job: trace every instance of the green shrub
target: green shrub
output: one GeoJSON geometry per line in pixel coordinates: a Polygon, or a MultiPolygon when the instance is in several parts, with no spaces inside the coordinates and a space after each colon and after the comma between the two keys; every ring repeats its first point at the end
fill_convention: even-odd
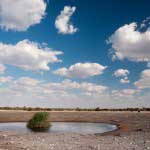
{"type": "Polygon", "coordinates": [[[49,113],[47,112],[39,112],[37,113],[31,118],[27,124],[27,126],[28,128],[33,130],[34,131],[43,131],[48,130],[51,125],[48,119],[49,119],[49,113]]]}

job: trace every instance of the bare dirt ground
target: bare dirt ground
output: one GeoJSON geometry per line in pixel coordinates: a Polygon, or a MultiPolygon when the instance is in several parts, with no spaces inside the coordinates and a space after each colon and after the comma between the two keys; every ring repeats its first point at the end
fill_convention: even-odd
{"type": "MultiPolygon", "coordinates": [[[[22,133],[8,132],[0,131],[0,150],[22,150],[20,149],[29,150],[150,150],[150,112],[139,112],[141,113],[135,112],[68,112],[50,112],[51,116],[50,121],[73,121],[96,122],[103,122],[117,124],[119,129],[113,132],[106,133],[101,135],[97,134],[96,135],[92,134],[77,134],[67,133],[63,134],[45,133],[22,133]]],[[[16,111],[0,111],[0,122],[16,121],[26,121],[36,112],[16,111]]]]}

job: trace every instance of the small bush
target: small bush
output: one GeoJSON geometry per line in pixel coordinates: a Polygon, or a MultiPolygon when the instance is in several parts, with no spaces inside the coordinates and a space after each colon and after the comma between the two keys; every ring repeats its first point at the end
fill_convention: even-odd
{"type": "Polygon", "coordinates": [[[48,119],[49,117],[49,113],[45,112],[39,112],[37,113],[31,118],[27,124],[27,126],[28,128],[33,130],[34,131],[43,131],[48,130],[51,125],[48,119]]]}

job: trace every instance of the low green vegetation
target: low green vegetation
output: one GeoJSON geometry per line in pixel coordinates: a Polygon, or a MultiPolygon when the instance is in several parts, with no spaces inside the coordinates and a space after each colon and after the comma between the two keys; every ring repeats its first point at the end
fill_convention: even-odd
{"type": "Polygon", "coordinates": [[[48,130],[51,126],[50,122],[49,121],[49,113],[47,112],[36,112],[38,113],[34,113],[36,114],[31,118],[27,124],[27,127],[32,130],[35,131],[43,131],[48,130]]]}

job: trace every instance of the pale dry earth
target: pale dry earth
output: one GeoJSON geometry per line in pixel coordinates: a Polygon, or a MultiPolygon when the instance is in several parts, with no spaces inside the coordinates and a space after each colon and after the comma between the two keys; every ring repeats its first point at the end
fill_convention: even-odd
{"type": "MultiPolygon", "coordinates": [[[[150,112],[103,112],[77,112],[63,111],[61,112],[50,112],[51,117],[50,120],[53,121],[73,121],[96,122],[103,122],[117,124],[119,128],[118,130],[101,135],[97,134],[96,135],[92,134],[79,134],[67,133],[63,134],[49,133],[30,133],[8,132],[0,131],[0,150],[59,150],[150,150],[150,112]]],[[[36,112],[18,111],[0,111],[0,121],[2,122],[15,121],[13,122],[20,121],[26,121],[36,112]]]]}

